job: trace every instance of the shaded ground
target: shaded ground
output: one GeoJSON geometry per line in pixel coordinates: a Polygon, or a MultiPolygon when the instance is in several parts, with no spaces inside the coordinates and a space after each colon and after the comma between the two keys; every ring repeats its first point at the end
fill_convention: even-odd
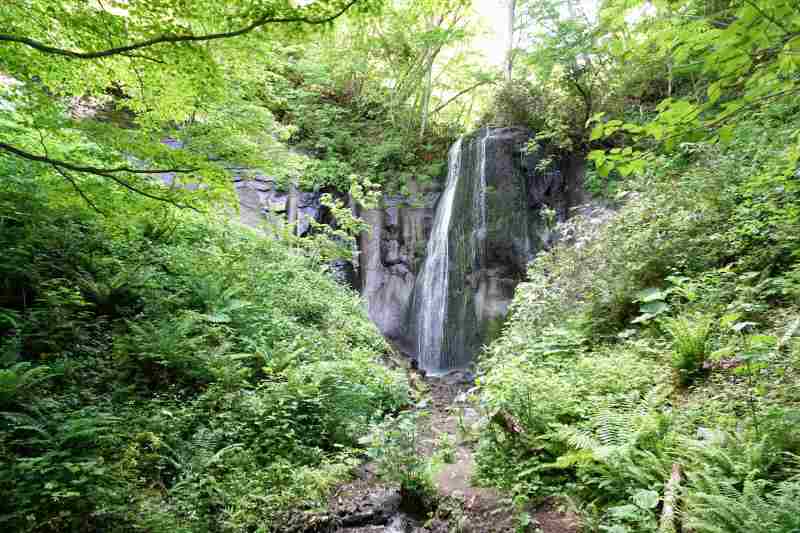
{"type": "MultiPolygon", "coordinates": [[[[452,462],[443,466],[434,479],[440,498],[438,509],[427,516],[415,517],[403,512],[402,498],[398,487],[384,483],[376,476],[374,465],[364,464],[359,470],[357,479],[340,486],[329,497],[326,514],[310,517],[305,530],[344,533],[497,533],[517,531],[517,512],[511,504],[509,497],[493,489],[473,486],[472,477],[474,472],[473,445],[465,435],[471,434],[470,429],[481,423],[478,413],[466,403],[466,392],[469,387],[461,375],[451,375],[444,378],[424,379],[409,369],[410,382],[424,392],[416,409],[428,411],[430,423],[421,428],[419,452],[429,457],[435,452],[438,443],[448,439],[454,444],[452,462]]],[[[577,515],[561,511],[550,502],[531,512],[533,522],[525,531],[548,533],[576,533],[581,531],[577,515]]]]}

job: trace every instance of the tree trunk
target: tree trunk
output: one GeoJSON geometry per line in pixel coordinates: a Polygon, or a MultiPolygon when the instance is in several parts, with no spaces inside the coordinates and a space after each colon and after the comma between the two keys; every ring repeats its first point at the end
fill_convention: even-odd
{"type": "Polygon", "coordinates": [[[431,56],[426,66],[427,70],[425,76],[425,83],[423,91],[421,106],[420,133],[420,139],[423,139],[426,131],[429,114],[429,110],[432,88],[432,73],[435,56],[431,50],[430,54],[431,56]]]}
{"type": "Polygon", "coordinates": [[[516,0],[507,0],[508,4],[507,19],[507,28],[508,36],[507,34],[506,67],[506,81],[510,82],[512,77],[514,54],[514,29],[516,5],[516,0]]]}

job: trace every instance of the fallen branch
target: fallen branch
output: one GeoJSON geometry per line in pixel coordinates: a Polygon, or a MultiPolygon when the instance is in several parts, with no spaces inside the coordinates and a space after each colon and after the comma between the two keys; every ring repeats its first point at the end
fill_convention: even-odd
{"type": "Polygon", "coordinates": [[[677,533],[676,518],[676,512],[681,480],[681,466],[677,463],[673,463],[672,468],[671,475],[665,486],[662,514],[659,527],[659,533],[677,533]]]}
{"type": "Polygon", "coordinates": [[[789,344],[794,336],[800,328],[800,318],[798,318],[790,324],[785,333],[778,343],[777,346],[777,350],[779,353],[784,351],[788,349],[789,344]]]}
{"type": "Polygon", "coordinates": [[[496,424],[502,428],[506,433],[517,436],[525,433],[524,429],[518,421],[511,415],[507,413],[498,411],[491,418],[491,422],[496,424]]]}

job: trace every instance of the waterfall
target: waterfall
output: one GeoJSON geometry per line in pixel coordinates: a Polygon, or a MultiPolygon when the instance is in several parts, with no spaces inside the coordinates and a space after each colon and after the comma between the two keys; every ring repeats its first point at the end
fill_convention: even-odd
{"type": "Polygon", "coordinates": [[[514,287],[524,276],[530,255],[540,247],[535,230],[538,218],[535,212],[529,212],[529,180],[536,163],[522,150],[531,138],[530,131],[518,128],[495,128],[487,127],[461,138],[450,148],[446,183],[436,207],[425,259],[416,277],[408,307],[402,341],[416,358],[419,367],[431,375],[441,375],[451,370],[468,368],[485,343],[497,334],[513,297],[514,287]]]}
{"type": "Polygon", "coordinates": [[[450,149],[448,157],[448,173],[446,185],[438,204],[430,237],[427,247],[427,255],[414,291],[414,301],[417,343],[417,354],[420,367],[433,373],[447,369],[447,365],[442,356],[442,349],[447,311],[449,266],[449,232],[454,203],[455,193],[460,174],[461,160],[461,138],[450,149]]]}
{"type": "Polygon", "coordinates": [[[472,244],[475,247],[473,257],[479,261],[482,260],[483,248],[487,235],[487,215],[486,192],[487,185],[486,172],[486,153],[487,143],[491,135],[491,130],[487,127],[485,134],[479,141],[479,159],[477,163],[478,178],[474,184],[475,188],[473,195],[474,212],[477,216],[472,244]]]}

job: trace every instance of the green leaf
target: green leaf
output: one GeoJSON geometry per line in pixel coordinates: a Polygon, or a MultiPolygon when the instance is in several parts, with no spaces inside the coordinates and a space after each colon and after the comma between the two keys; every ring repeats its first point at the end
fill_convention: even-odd
{"type": "Polygon", "coordinates": [[[647,288],[640,291],[636,294],[637,301],[647,303],[666,299],[667,293],[666,291],[663,291],[657,288],[647,288]]]}
{"type": "Polygon", "coordinates": [[[721,86],[720,82],[715,82],[709,86],[707,91],[708,95],[709,103],[713,104],[720,98],[721,94],[721,86]]]}
{"type": "Polygon", "coordinates": [[[776,345],[778,340],[777,337],[769,335],[757,334],[749,337],[749,341],[753,347],[764,348],[772,348],[776,345]]]}
{"type": "Polygon", "coordinates": [[[599,122],[606,114],[605,112],[601,112],[593,115],[587,120],[585,126],[587,126],[591,123],[595,122],[599,122]]]}
{"type": "Polygon", "coordinates": [[[727,125],[721,128],[720,128],[718,132],[719,138],[721,144],[726,145],[730,144],[730,143],[733,138],[734,133],[734,129],[732,125],[727,125]]]}
{"type": "Polygon", "coordinates": [[[629,163],[634,173],[641,174],[647,167],[647,162],[643,159],[636,159],[629,163]]]}
{"type": "Polygon", "coordinates": [[[644,131],[650,135],[656,140],[661,140],[664,136],[665,129],[662,125],[656,122],[653,122],[645,126],[644,131]]]}
{"type": "Polygon", "coordinates": [[[638,490],[633,496],[634,503],[641,509],[652,509],[657,506],[660,498],[658,493],[652,490],[638,490]]]}
{"type": "Polygon", "coordinates": [[[587,155],[587,159],[593,161],[598,165],[602,165],[606,158],[606,154],[604,150],[593,150],[587,155]]]}

